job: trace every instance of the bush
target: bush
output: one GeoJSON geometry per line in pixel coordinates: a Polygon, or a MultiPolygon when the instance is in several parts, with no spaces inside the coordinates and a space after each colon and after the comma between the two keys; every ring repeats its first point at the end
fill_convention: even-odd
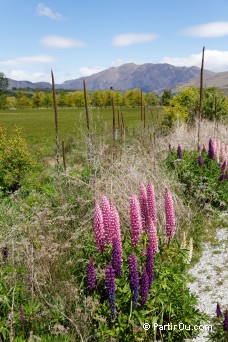
{"type": "Polygon", "coordinates": [[[173,170],[177,178],[183,185],[185,194],[188,199],[194,198],[199,205],[203,207],[209,204],[215,208],[226,209],[228,205],[227,192],[228,194],[228,184],[227,180],[220,181],[219,179],[221,175],[221,165],[215,161],[209,158],[207,152],[202,152],[203,162],[202,166],[198,165],[199,152],[195,151],[188,151],[184,150],[183,152],[182,159],[178,158],[176,151],[172,149],[165,161],[165,163],[169,170],[173,170]]]}
{"type": "Polygon", "coordinates": [[[34,166],[34,162],[28,148],[27,144],[25,140],[21,135],[21,130],[17,128],[14,129],[13,135],[11,138],[7,138],[6,132],[4,128],[0,127],[0,189],[5,193],[9,192],[13,192],[19,189],[22,181],[28,173],[32,170],[34,166]]]}

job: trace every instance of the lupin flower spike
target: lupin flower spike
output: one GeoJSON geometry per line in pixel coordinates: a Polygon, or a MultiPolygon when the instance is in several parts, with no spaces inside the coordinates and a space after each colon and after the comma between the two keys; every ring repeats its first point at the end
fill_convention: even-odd
{"type": "Polygon", "coordinates": [[[129,265],[129,273],[130,287],[133,294],[132,296],[133,308],[134,310],[137,306],[138,301],[139,285],[139,281],[138,266],[136,256],[132,253],[131,253],[128,259],[129,265]]]}
{"type": "Polygon", "coordinates": [[[210,159],[214,159],[215,155],[214,149],[214,145],[212,139],[210,139],[209,142],[208,156],[210,159]]]}
{"type": "Polygon", "coordinates": [[[121,276],[122,274],[122,245],[120,245],[120,241],[115,238],[113,239],[112,250],[112,266],[115,272],[116,277],[117,276],[121,276]]]}
{"type": "Polygon", "coordinates": [[[177,152],[178,159],[182,159],[182,150],[180,145],[178,145],[177,152]]]}
{"type": "Polygon", "coordinates": [[[102,211],[103,221],[104,229],[105,239],[107,243],[111,243],[112,237],[111,238],[110,225],[110,206],[108,198],[103,194],[101,195],[102,199],[102,211]]]}
{"type": "Polygon", "coordinates": [[[105,273],[105,277],[106,291],[108,299],[110,309],[111,313],[111,317],[112,321],[114,321],[116,317],[116,312],[115,293],[116,289],[115,282],[115,272],[110,264],[106,268],[105,273]]]}
{"type": "Polygon", "coordinates": [[[148,212],[148,217],[151,217],[154,225],[156,227],[157,222],[157,218],[156,201],[155,196],[154,187],[151,181],[148,181],[147,190],[147,194],[148,212]]]}
{"type": "Polygon", "coordinates": [[[147,197],[147,193],[145,185],[142,183],[141,182],[140,189],[140,194],[139,198],[141,214],[142,222],[142,226],[143,230],[147,231],[148,215],[147,197]]]}
{"type": "Polygon", "coordinates": [[[165,191],[165,206],[166,224],[166,236],[169,240],[174,237],[175,231],[175,216],[174,212],[172,196],[168,188],[166,188],[165,191]]]}
{"type": "Polygon", "coordinates": [[[104,229],[102,212],[100,208],[99,204],[97,200],[95,200],[94,220],[94,231],[95,241],[97,249],[99,252],[103,252],[105,249],[105,242],[104,229]]]}
{"type": "Polygon", "coordinates": [[[143,307],[147,301],[149,292],[149,278],[147,272],[147,271],[144,265],[143,264],[142,273],[140,284],[140,303],[143,307]]]}
{"type": "Polygon", "coordinates": [[[222,315],[221,307],[220,306],[218,302],[216,308],[216,313],[217,317],[221,317],[222,315]]]}
{"type": "Polygon", "coordinates": [[[137,198],[134,194],[130,198],[130,216],[131,234],[132,246],[135,247],[139,245],[141,235],[142,231],[142,224],[140,212],[139,205],[137,198]]]}

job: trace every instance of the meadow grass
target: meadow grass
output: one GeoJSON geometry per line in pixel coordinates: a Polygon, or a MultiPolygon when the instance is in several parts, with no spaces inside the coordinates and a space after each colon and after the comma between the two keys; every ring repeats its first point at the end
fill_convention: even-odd
{"type": "MultiPolygon", "coordinates": [[[[48,109],[43,108],[39,109],[0,110],[0,125],[5,127],[7,130],[7,134],[11,135],[15,126],[22,129],[22,134],[31,149],[40,156],[54,156],[55,152],[55,137],[54,114],[52,107],[48,109]]],[[[85,130],[86,126],[85,108],[58,108],[59,120],[59,133],[60,141],[65,140],[67,145],[67,141],[77,138],[81,130],[85,130]]],[[[89,113],[91,117],[92,126],[97,128],[101,131],[112,130],[112,107],[106,108],[90,108],[89,113]]],[[[125,126],[128,128],[138,127],[140,123],[140,108],[124,108],[119,110],[122,111],[124,116],[125,126]]],[[[148,112],[147,124],[151,124],[151,114],[148,112]]],[[[116,122],[118,109],[116,107],[116,122]]]]}

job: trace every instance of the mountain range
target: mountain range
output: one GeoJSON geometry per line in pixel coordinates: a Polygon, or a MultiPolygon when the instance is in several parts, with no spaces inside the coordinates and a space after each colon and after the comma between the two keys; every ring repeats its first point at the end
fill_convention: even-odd
{"type": "MultiPolygon", "coordinates": [[[[179,67],[168,64],[156,64],[148,63],[137,65],[134,63],[128,63],[117,67],[112,67],[89,76],[66,81],[61,84],[56,84],[56,89],[75,90],[81,90],[83,87],[83,80],[85,78],[87,90],[101,90],[106,89],[127,90],[135,88],[139,88],[146,92],[152,91],[159,94],[165,89],[175,90],[176,86],[184,86],[192,84],[199,85],[200,72],[200,68],[194,66],[190,67],[179,67]]],[[[228,72],[216,73],[209,70],[204,70],[204,84],[207,86],[215,86],[225,91],[228,90],[228,72]]],[[[9,89],[16,88],[25,88],[38,89],[51,88],[51,84],[47,82],[41,82],[35,83],[28,81],[18,81],[9,79],[9,89]]]]}

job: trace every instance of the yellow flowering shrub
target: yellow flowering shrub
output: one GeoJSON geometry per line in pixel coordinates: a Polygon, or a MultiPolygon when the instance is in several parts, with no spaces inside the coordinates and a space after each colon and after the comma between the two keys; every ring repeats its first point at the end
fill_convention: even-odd
{"type": "Polygon", "coordinates": [[[12,137],[7,138],[6,131],[3,127],[0,127],[0,189],[5,192],[10,191],[14,191],[20,188],[21,182],[24,178],[27,173],[31,171],[34,166],[34,162],[32,157],[28,149],[27,144],[25,140],[21,135],[21,130],[17,128],[14,129],[12,137]]]}

